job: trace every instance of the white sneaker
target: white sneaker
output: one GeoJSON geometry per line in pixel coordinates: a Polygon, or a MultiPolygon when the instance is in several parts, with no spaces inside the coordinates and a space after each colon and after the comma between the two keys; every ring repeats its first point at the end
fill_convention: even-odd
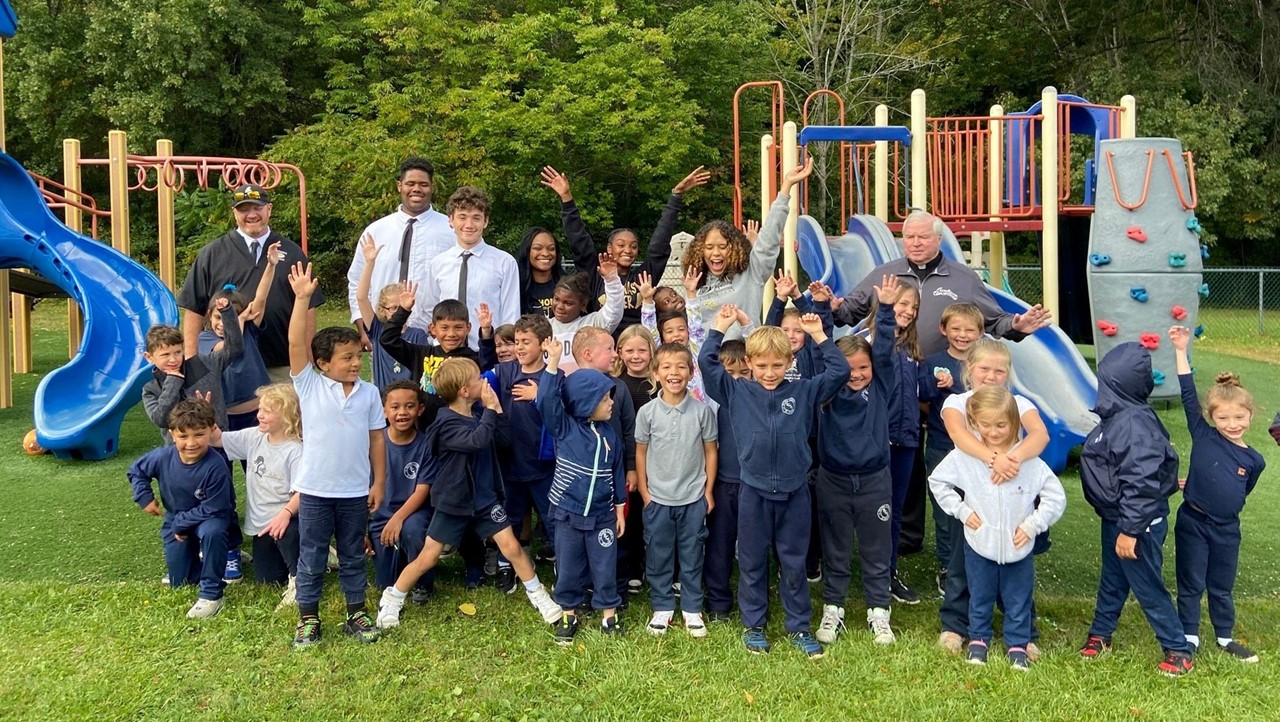
{"type": "Polygon", "coordinates": [[[564,612],[562,608],[551,597],[545,585],[531,591],[526,590],[527,596],[531,604],[536,608],[546,624],[555,624],[559,622],[564,612]]]}
{"type": "Polygon", "coordinates": [[[647,628],[650,634],[658,636],[665,634],[669,627],[674,615],[674,611],[655,611],[649,623],[647,628]]]}
{"type": "Polygon", "coordinates": [[[296,606],[296,576],[289,576],[287,586],[283,592],[280,601],[275,609],[277,612],[288,607],[296,606]]]}
{"type": "Polygon", "coordinates": [[[396,627],[400,622],[400,614],[406,600],[406,595],[400,592],[393,586],[389,586],[384,591],[380,600],[379,610],[375,622],[378,628],[385,629],[396,627]]]}
{"type": "Polygon", "coordinates": [[[835,642],[844,626],[845,611],[843,607],[826,604],[823,607],[823,614],[817,631],[815,635],[818,641],[824,644],[830,644],[835,642]]]}
{"type": "Polygon", "coordinates": [[[891,645],[897,640],[890,626],[890,610],[886,608],[872,608],[867,610],[867,623],[874,636],[873,642],[878,645],[891,645]]]}
{"type": "Polygon", "coordinates": [[[701,613],[696,613],[682,612],[684,626],[690,635],[695,638],[702,638],[706,637],[708,633],[707,628],[701,613]]]}
{"type": "Polygon", "coordinates": [[[201,619],[213,617],[219,612],[223,605],[223,599],[220,598],[212,600],[199,598],[188,611],[187,618],[192,619],[201,619]]]}

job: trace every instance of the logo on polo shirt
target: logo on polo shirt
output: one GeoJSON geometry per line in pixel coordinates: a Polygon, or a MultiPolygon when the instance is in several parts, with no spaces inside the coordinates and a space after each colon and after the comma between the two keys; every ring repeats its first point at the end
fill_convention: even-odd
{"type": "Polygon", "coordinates": [[[599,530],[597,537],[598,545],[604,548],[608,548],[612,546],[614,542],[614,531],[609,528],[599,530]]]}
{"type": "Polygon", "coordinates": [[[782,401],[780,407],[782,412],[786,415],[791,415],[795,412],[796,404],[794,397],[789,397],[782,401]]]}
{"type": "Polygon", "coordinates": [[[402,472],[405,479],[412,480],[416,480],[419,469],[419,463],[415,461],[411,461],[405,465],[402,472]]]}
{"type": "Polygon", "coordinates": [[[891,515],[891,510],[889,504],[882,504],[877,510],[877,517],[880,521],[885,522],[889,520],[891,515]]]}
{"type": "Polygon", "coordinates": [[[508,518],[504,507],[500,504],[496,504],[491,508],[490,517],[493,522],[499,524],[505,523],[508,518]]]}
{"type": "Polygon", "coordinates": [[[932,295],[936,297],[943,296],[949,297],[954,301],[958,301],[958,297],[956,293],[946,288],[938,288],[933,291],[932,295]]]}

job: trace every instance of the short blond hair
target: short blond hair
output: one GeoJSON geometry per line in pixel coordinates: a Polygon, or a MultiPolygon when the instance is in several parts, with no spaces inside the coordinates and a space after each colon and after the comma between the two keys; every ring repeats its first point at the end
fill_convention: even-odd
{"type": "Polygon", "coordinates": [[[789,340],[780,327],[764,326],[756,329],[745,340],[747,359],[769,356],[781,358],[790,361],[793,356],[789,340]]]}
{"type": "Polygon", "coordinates": [[[612,343],[612,336],[608,331],[597,327],[587,326],[577,330],[574,335],[571,348],[572,356],[579,365],[583,364],[582,356],[586,349],[595,346],[607,338],[612,343]]]}
{"type": "Polygon", "coordinates": [[[260,406],[280,415],[284,422],[286,438],[302,441],[302,434],[300,403],[295,389],[292,383],[275,383],[259,387],[256,391],[256,395],[260,402],[260,406]]]}
{"type": "Polygon", "coordinates": [[[970,348],[968,357],[964,364],[962,375],[962,379],[966,388],[972,388],[972,367],[981,361],[990,358],[998,358],[1003,359],[1008,377],[1005,384],[1012,383],[1012,358],[1008,347],[1001,341],[993,338],[983,337],[974,342],[970,348]]]}
{"type": "Polygon", "coordinates": [[[432,383],[436,391],[437,396],[446,404],[452,404],[458,397],[462,389],[480,376],[480,368],[473,360],[463,357],[451,357],[445,359],[432,376],[432,383]]]}
{"type": "Polygon", "coordinates": [[[1002,415],[1009,424],[1012,434],[1011,438],[1016,439],[1021,435],[1021,423],[1016,400],[1011,392],[1003,387],[993,386],[982,388],[974,391],[966,403],[966,415],[969,425],[975,429],[977,428],[976,417],[989,414],[1002,415]]]}

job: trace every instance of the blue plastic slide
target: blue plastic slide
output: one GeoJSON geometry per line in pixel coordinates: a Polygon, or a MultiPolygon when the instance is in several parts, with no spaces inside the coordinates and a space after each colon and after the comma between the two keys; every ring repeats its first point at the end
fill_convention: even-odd
{"type": "MultiPolygon", "coordinates": [[[[1050,444],[1040,457],[1057,472],[1065,467],[1069,450],[1081,443],[1098,419],[1090,410],[1096,402],[1097,382],[1095,375],[1068,337],[1055,326],[1040,330],[1021,342],[1008,344],[1013,359],[1015,391],[1036,403],[1050,435],[1050,444]]],[[[849,233],[837,239],[828,239],[814,219],[802,215],[799,225],[799,258],[808,275],[829,285],[840,296],[846,295],[878,265],[901,255],[900,247],[887,227],[874,217],[861,215],[850,218],[849,233]]],[[[988,289],[1002,309],[1011,313],[1025,312],[1030,306],[1013,296],[988,285],[988,289]]],[[[950,259],[962,261],[959,245],[949,231],[943,241],[942,250],[950,259]]]]}
{"type": "Polygon", "coordinates": [[[9,156],[0,152],[0,268],[31,268],[61,288],[83,308],[84,332],[80,350],[68,364],[44,376],[35,395],[34,416],[38,442],[61,459],[104,459],[117,452],[120,427],[125,413],[140,400],[142,388],[151,375],[151,366],[143,358],[146,331],[155,324],[177,324],[178,312],[173,294],[147,269],[111,247],[71,231],[53,215],[27,171],[9,156]]]}

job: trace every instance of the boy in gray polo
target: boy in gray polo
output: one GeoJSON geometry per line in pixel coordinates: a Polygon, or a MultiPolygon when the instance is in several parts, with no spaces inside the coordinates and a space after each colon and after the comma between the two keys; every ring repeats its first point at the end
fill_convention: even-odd
{"type": "Polygon", "coordinates": [[[688,394],[688,385],[693,375],[693,358],[687,347],[677,344],[663,344],[656,351],[656,379],[661,390],[659,398],[638,410],[635,431],[638,484],[644,504],[643,514],[647,561],[646,570],[651,589],[651,601],[654,612],[648,627],[651,634],[663,635],[671,623],[676,608],[672,584],[678,559],[684,627],[696,638],[708,634],[701,614],[703,601],[702,580],[706,517],[713,505],[712,489],[717,467],[717,424],[714,411],[688,394]]]}

